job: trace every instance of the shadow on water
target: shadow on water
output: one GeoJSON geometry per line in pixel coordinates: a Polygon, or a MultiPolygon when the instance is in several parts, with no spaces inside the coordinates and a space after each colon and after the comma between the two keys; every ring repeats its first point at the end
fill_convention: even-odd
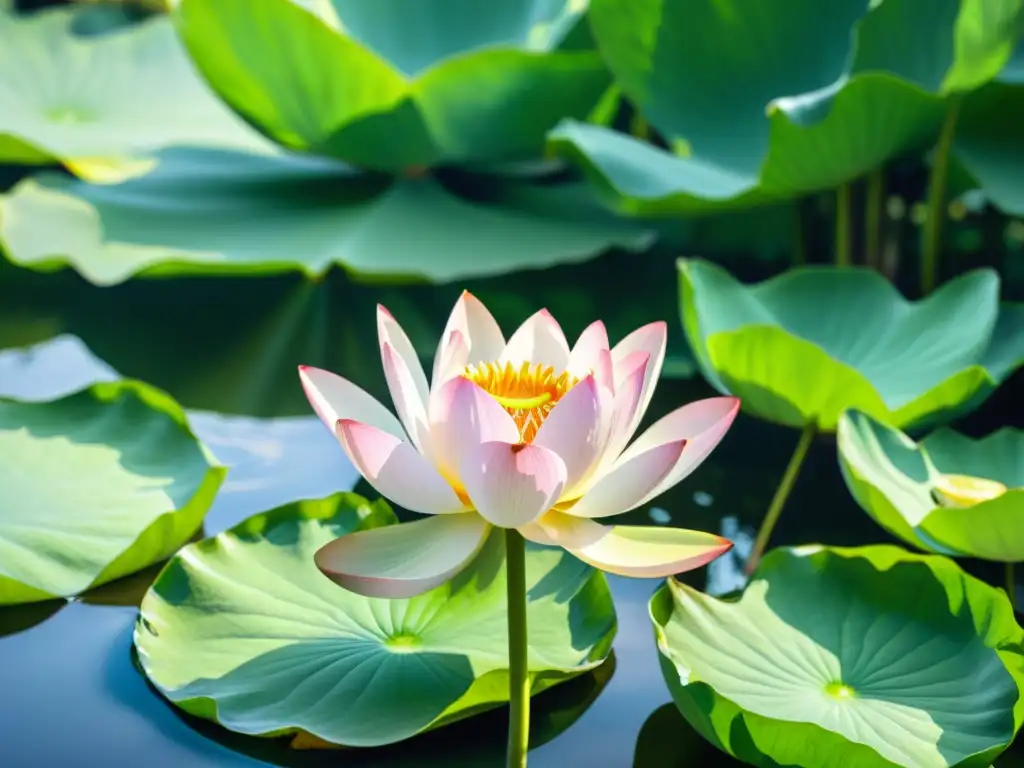
{"type": "Polygon", "coordinates": [[[21,633],[45,621],[54,615],[66,605],[67,601],[60,599],[56,599],[43,602],[9,606],[0,606],[0,638],[21,633]]]}
{"type": "Polygon", "coordinates": [[[682,716],[674,704],[669,703],[657,708],[645,721],[637,739],[632,768],[695,768],[707,766],[718,768],[733,768],[747,764],[719,751],[697,733],[682,716]]]}

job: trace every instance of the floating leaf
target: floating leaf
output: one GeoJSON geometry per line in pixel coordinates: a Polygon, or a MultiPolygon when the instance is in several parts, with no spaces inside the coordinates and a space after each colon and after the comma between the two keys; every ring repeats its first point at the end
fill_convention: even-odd
{"type": "Polygon", "coordinates": [[[721,749],[756,766],[780,765],[825,768],[841,764],[863,768],[986,768],[1011,742],[1022,718],[1024,663],[1020,644],[1024,637],[1005,594],[971,577],[945,557],[912,555],[890,545],[851,549],[809,547],[775,550],[767,555],[742,596],[736,601],[718,600],[671,580],[656,593],[650,604],[664,676],[680,711],[702,735],[721,749]]]}
{"type": "Polygon", "coordinates": [[[4,490],[3,514],[0,518],[0,604],[22,603],[74,595],[167,558],[197,531],[225,474],[191,433],[182,410],[165,394],[135,381],[101,383],[58,400],[38,404],[0,398],[0,485],[4,490]]]}
{"type": "Polygon", "coordinates": [[[815,0],[795,0],[777,8],[754,0],[593,0],[590,13],[595,39],[623,91],[667,141],[670,153],[605,128],[566,120],[551,135],[554,150],[575,160],[622,209],[641,215],[687,213],[754,204],[842,184],[904,152],[926,147],[937,133],[947,109],[946,94],[975,87],[996,75],[1010,57],[1022,0],[1000,0],[982,5],[982,0],[840,0],[825,13],[815,0]]]}
{"type": "Polygon", "coordinates": [[[152,154],[165,147],[188,145],[224,147],[269,152],[274,148],[223,106],[198,77],[183,51],[168,18],[158,17],[101,36],[77,36],[72,28],[78,13],[75,9],[57,9],[23,16],[0,16],[0,133],[0,162],[35,164],[61,162],[78,175],[94,181],[111,182],[151,170],[156,161],[152,154]]]}
{"type": "Polygon", "coordinates": [[[563,116],[585,118],[609,85],[609,75],[596,51],[570,46],[586,2],[537,0],[490,3],[462,0],[439,0],[411,5],[403,0],[333,0],[300,5],[290,0],[180,0],[173,16],[182,38],[198,67],[215,90],[248,121],[285,147],[331,156],[364,167],[390,171],[537,153],[547,131],[563,116]]]}
{"type": "Polygon", "coordinates": [[[483,204],[471,201],[433,177],[402,179],[357,174],[332,161],[296,156],[263,156],[207,150],[168,150],[150,174],[119,184],[97,186],[49,173],[25,180],[0,199],[0,243],[14,263],[46,272],[70,265],[95,284],[110,285],[137,275],[206,274],[261,274],[291,271],[320,276],[337,264],[362,275],[419,278],[440,282],[585,260],[612,246],[643,249],[653,238],[645,229],[613,220],[601,211],[584,184],[541,185],[524,181],[493,179],[495,200],[483,204]]]}
{"type": "Polygon", "coordinates": [[[965,98],[959,119],[953,152],[956,160],[990,201],[1004,212],[1013,215],[1024,215],[1024,197],[1019,180],[1024,172],[1024,84],[992,83],[965,98]]]}
{"type": "Polygon", "coordinates": [[[1005,428],[977,441],[947,429],[938,430],[919,442],[858,412],[844,414],[837,434],[840,462],[846,482],[855,499],[879,524],[903,540],[926,551],[1007,562],[1024,562],[1024,432],[1005,428]],[[942,490],[949,475],[994,481],[1006,488],[1005,492],[961,509],[944,501],[942,490]]]}
{"type": "MultiPolygon", "coordinates": [[[[279,735],[302,730],[325,741],[352,746],[371,746],[395,742],[507,701],[507,632],[503,546],[500,534],[492,536],[474,563],[452,581],[411,600],[370,599],[342,590],[320,574],[313,562],[314,551],[335,537],[397,522],[384,501],[371,504],[352,494],[339,494],[322,500],[297,502],[251,518],[227,532],[187,547],[168,564],[143,601],[134,639],[144,671],[161,692],[184,710],[250,735],[279,735]]],[[[530,635],[529,669],[534,693],[600,664],[610,651],[616,618],[604,576],[559,550],[531,546],[527,555],[528,620],[530,635]]]]}
{"type": "Polygon", "coordinates": [[[1024,361],[1024,335],[1017,333],[1022,314],[1011,304],[1000,318],[999,278],[992,270],[976,270],[949,282],[924,300],[908,303],[887,280],[870,270],[817,267],[796,269],[757,285],[742,285],[720,267],[700,260],[679,261],[683,326],[703,374],[717,389],[741,397],[744,408],[760,418],[798,428],[814,423],[822,431],[834,431],[844,409],[857,408],[887,423],[901,427],[944,418],[976,405],[1024,361]]]}

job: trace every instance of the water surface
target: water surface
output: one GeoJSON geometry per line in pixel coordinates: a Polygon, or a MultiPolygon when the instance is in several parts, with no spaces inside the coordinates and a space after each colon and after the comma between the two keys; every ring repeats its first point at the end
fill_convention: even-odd
{"type": "MultiPolygon", "coordinates": [[[[14,768],[142,765],[151,768],[272,765],[291,766],[501,766],[506,712],[498,710],[390,748],[370,751],[295,752],[281,741],[243,737],[179,713],[150,688],[133,663],[131,637],[139,600],[158,570],[159,565],[76,599],[0,610],[0,764],[14,768]]],[[[533,768],[576,766],[662,768],[740,765],[706,745],[674,710],[659,669],[646,604],[658,582],[609,577],[620,619],[613,664],[535,698],[536,737],[546,741],[530,753],[533,768]],[[562,734],[557,725],[590,704],[562,734]]],[[[321,497],[356,485],[357,476],[330,435],[313,415],[264,418],[219,415],[200,410],[189,412],[194,430],[232,471],[207,518],[203,533],[213,535],[250,515],[299,498],[321,497]]],[[[740,542],[735,551],[742,555],[796,441],[796,433],[741,417],[725,441],[695,475],[648,507],[626,515],[626,522],[678,525],[720,531],[740,542]]],[[[823,438],[815,444],[776,536],[776,543],[860,544],[891,541],[851,502],[837,471],[834,440],[823,438]]],[[[0,394],[43,400],[119,375],[74,337],[60,336],[33,350],[0,350],[0,394]]],[[[712,394],[700,380],[663,382],[648,421],[687,401],[712,394]]],[[[197,370],[183,389],[209,401],[212,389],[243,376],[224,361],[204,380],[197,370]]],[[[738,586],[738,560],[723,559],[711,570],[711,589],[721,593],[738,586]]],[[[139,365],[154,370],[190,365],[181,349],[174,359],[139,365]]],[[[974,562],[966,566],[997,584],[998,574],[974,562]]],[[[275,392],[259,391],[261,409],[272,408],[275,392]]],[[[691,582],[704,587],[708,572],[689,574],[691,582]]],[[[174,391],[184,378],[153,382],[174,391]]],[[[280,387],[298,389],[292,372],[280,387]]],[[[997,765],[1008,768],[1020,757],[1006,756],[997,765]]],[[[292,402],[298,393],[289,389],[278,394],[292,402]]]]}

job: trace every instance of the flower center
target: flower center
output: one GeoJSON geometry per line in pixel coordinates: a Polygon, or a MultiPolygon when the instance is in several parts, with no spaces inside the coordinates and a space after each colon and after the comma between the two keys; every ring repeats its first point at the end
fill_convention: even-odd
{"type": "Polygon", "coordinates": [[[1002,483],[984,478],[964,475],[946,474],[940,476],[936,481],[932,490],[937,502],[944,506],[962,508],[971,506],[1000,496],[1007,491],[1007,487],[1002,483]]]}
{"type": "Polygon", "coordinates": [[[511,415],[519,430],[521,443],[531,443],[547,416],[561,398],[578,383],[578,379],[566,372],[556,375],[553,367],[525,362],[516,367],[509,363],[492,362],[466,366],[462,375],[489,393],[511,415]]]}

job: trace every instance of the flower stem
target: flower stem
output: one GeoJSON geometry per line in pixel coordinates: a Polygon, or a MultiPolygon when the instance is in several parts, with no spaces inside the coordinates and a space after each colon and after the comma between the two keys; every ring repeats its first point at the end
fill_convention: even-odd
{"type": "Polygon", "coordinates": [[[835,265],[842,267],[852,266],[851,241],[852,196],[850,183],[843,183],[837,189],[837,203],[835,233],[835,265]]]}
{"type": "Polygon", "coordinates": [[[507,579],[507,594],[510,716],[507,755],[507,768],[524,768],[527,764],[527,754],[529,737],[530,697],[530,684],[527,666],[528,643],[527,624],[527,607],[525,561],[525,540],[516,529],[508,528],[505,532],[507,579]]]}
{"type": "Polygon", "coordinates": [[[759,531],[746,566],[746,571],[749,575],[754,572],[766,548],[771,535],[799,475],[800,471],[817,431],[816,425],[812,423],[806,426],[801,434],[799,441],[772,500],[768,511],[759,531]]]}
{"type": "Polygon", "coordinates": [[[633,114],[630,123],[630,133],[636,138],[643,141],[649,140],[650,136],[650,126],[640,111],[636,110],[633,114]]]}
{"type": "Polygon", "coordinates": [[[951,101],[943,124],[933,160],[927,194],[927,216],[924,227],[920,272],[920,287],[922,295],[928,295],[936,286],[942,224],[944,217],[944,207],[949,158],[955,133],[960,104],[960,97],[954,97],[951,101]]]}
{"type": "Polygon", "coordinates": [[[1016,612],[1016,601],[1015,596],[1016,590],[1014,562],[1007,562],[1005,566],[1006,588],[1008,597],[1015,612],[1016,612]]]}

